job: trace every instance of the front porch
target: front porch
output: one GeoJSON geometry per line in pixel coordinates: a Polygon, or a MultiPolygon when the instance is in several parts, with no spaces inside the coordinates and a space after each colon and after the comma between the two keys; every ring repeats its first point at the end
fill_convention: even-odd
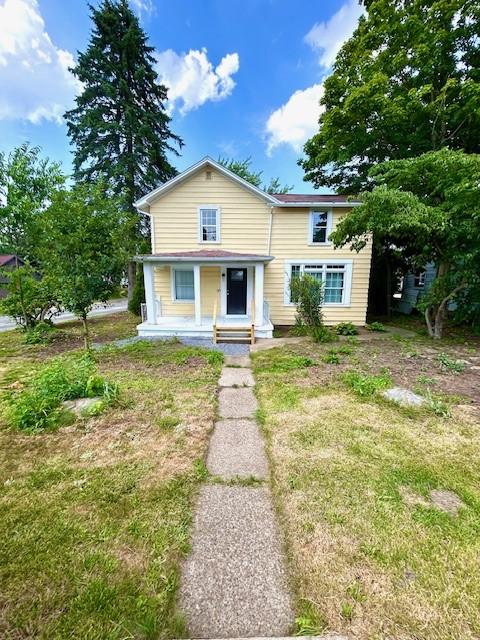
{"type": "Polygon", "coordinates": [[[142,308],[142,322],[137,328],[139,336],[173,336],[200,337],[232,341],[236,338],[243,341],[248,335],[251,339],[272,337],[273,327],[269,317],[269,306],[264,297],[264,268],[273,257],[247,254],[241,254],[217,250],[198,251],[140,256],[136,259],[143,263],[146,301],[142,308]]]}

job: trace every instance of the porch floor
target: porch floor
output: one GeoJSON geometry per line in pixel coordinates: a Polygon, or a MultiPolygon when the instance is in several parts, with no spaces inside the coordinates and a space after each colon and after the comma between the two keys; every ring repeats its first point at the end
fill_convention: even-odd
{"type": "MultiPolygon", "coordinates": [[[[138,336],[153,336],[157,335],[199,336],[208,337],[213,334],[213,316],[202,316],[200,325],[195,324],[195,319],[191,316],[159,316],[155,325],[145,322],[137,326],[138,336]]],[[[226,327],[231,326],[244,328],[251,327],[251,320],[247,317],[217,316],[217,327],[226,327]]],[[[267,321],[263,325],[255,327],[255,336],[258,338],[272,338],[273,326],[271,322],[267,321]]]]}

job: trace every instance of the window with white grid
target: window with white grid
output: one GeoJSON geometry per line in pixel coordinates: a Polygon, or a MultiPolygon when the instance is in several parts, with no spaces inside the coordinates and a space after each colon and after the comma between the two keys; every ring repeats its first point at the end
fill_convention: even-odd
{"type": "Polygon", "coordinates": [[[216,243],[220,241],[219,224],[219,211],[218,207],[199,207],[199,238],[200,242],[205,243],[211,242],[216,243]]]}
{"type": "Polygon", "coordinates": [[[307,274],[316,278],[323,283],[324,305],[335,304],[348,304],[350,295],[351,263],[338,263],[333,264],[327,263],[314,264],[310,263],[290,263],[286,272],[287,279],[285,292],[286,301],[291,304],[295,302],[292,298],[290,291],[290,282],[292,278],[307,274]]]}

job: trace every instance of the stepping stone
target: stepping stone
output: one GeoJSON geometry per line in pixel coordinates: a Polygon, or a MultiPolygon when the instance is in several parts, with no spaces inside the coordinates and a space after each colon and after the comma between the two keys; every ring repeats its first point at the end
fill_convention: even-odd
{"type": "Polygon", "coordinates": [[[387,399],[392,401],[404,407],[420,407],[425,403],[425,399],[411,391],[407,389],[399,387],[393,387],[383,392],[383,396],[387,399]]]}
{"type": "Polygon", "coordinates": [[[239,368],[223,367],[220,379],[218,383],[220,387],[231,387],[235,386],[242,387],[246,386],[249,387],[253,387],[255,383],[251,369],[247,368],[239,368]]]}
{"type": "Polygon", "coordinates": [[[224,360],[225,366],[230,367],[251,367],[251,360],[249,355],[237,356],[233,356],[227,355],[224,360]]]}
{"type": "Polygon", "coordinates": [[[231,388],[225,387],[220,389],[219,396],[219,415],[223,418],[254,418],[258,405],[254,394],[251,388],[231,388]]]}
{"type": "Polygon", "coordinates": [[[188,559],[184,562],[179,596],[189,635],[193,638],[230,638],[260,636],[286,636],[293,625],[294,616],[288,591],[287,578],[270,494],[266,488],[211,485],[201,489],[195,517],[192,551],[188,559]]]}
{"type": "Polygon", "coordinates": [[[210,442],[210,446],[207,458],[207,468],[210,473],[225,480],[237,477],[265,479],[268,474],[268,465],[265,454],[263,440],[255,421],[242,419],[244,420],[225,420],[217,422],[210,442]]]}

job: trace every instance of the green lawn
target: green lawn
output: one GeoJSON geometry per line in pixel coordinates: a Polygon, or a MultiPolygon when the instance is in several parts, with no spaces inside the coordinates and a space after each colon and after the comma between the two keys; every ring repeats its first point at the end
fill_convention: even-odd
{"type": "MultiPolygon", "coordinates": [[[[174,608],[180,560],[188,550],[193,501],[198,484],[205,474],[203,460],[215,413],[215,390],[221,364],[203,351],[173,343],[137,344],[121,349],[108,348],[96,353],[100,374],[120,385],[120,402],[100,415],[52,431],[31,435],[9,429],[1,409],[7,396],[20,385],[27,383],[32,371],[54,355],[81,345],[80,327],[75,322],[63,326],[51,345],[24,345],[21,333],[0,334],[0,585],[0,638],[75,638],[86,640],[172,637],[182,633],[182,622],[174,608]]],[[[124,313],[114,317],[97,318],[92,324],[93,340],[100,342],[133,334],[137,319],[124,313]]]]}
{"type": "Polygon", "coordinates": [[[286,540],[297,605],[297,629],[303,633],[317,633],[329,629],[359,638],[474,639],[480,636],[480,582],[477,577],[480,558],[480,418],[478,398],[478,347],[472,343],[439,345],[426,339],[400,340],[389,337],[369,342],[346,341],[321,346],[308,342],[254,354],[254,365],[263,427],[273,470],[273,489],[286,540]],[[422,410],[402,409],[385,401],[377,390],[392,382],[417,390],[429,400],[422,410]],[[432,501],[430,490],[453,491],[462,504],[456,516],[441,510],[432,501]]]}

